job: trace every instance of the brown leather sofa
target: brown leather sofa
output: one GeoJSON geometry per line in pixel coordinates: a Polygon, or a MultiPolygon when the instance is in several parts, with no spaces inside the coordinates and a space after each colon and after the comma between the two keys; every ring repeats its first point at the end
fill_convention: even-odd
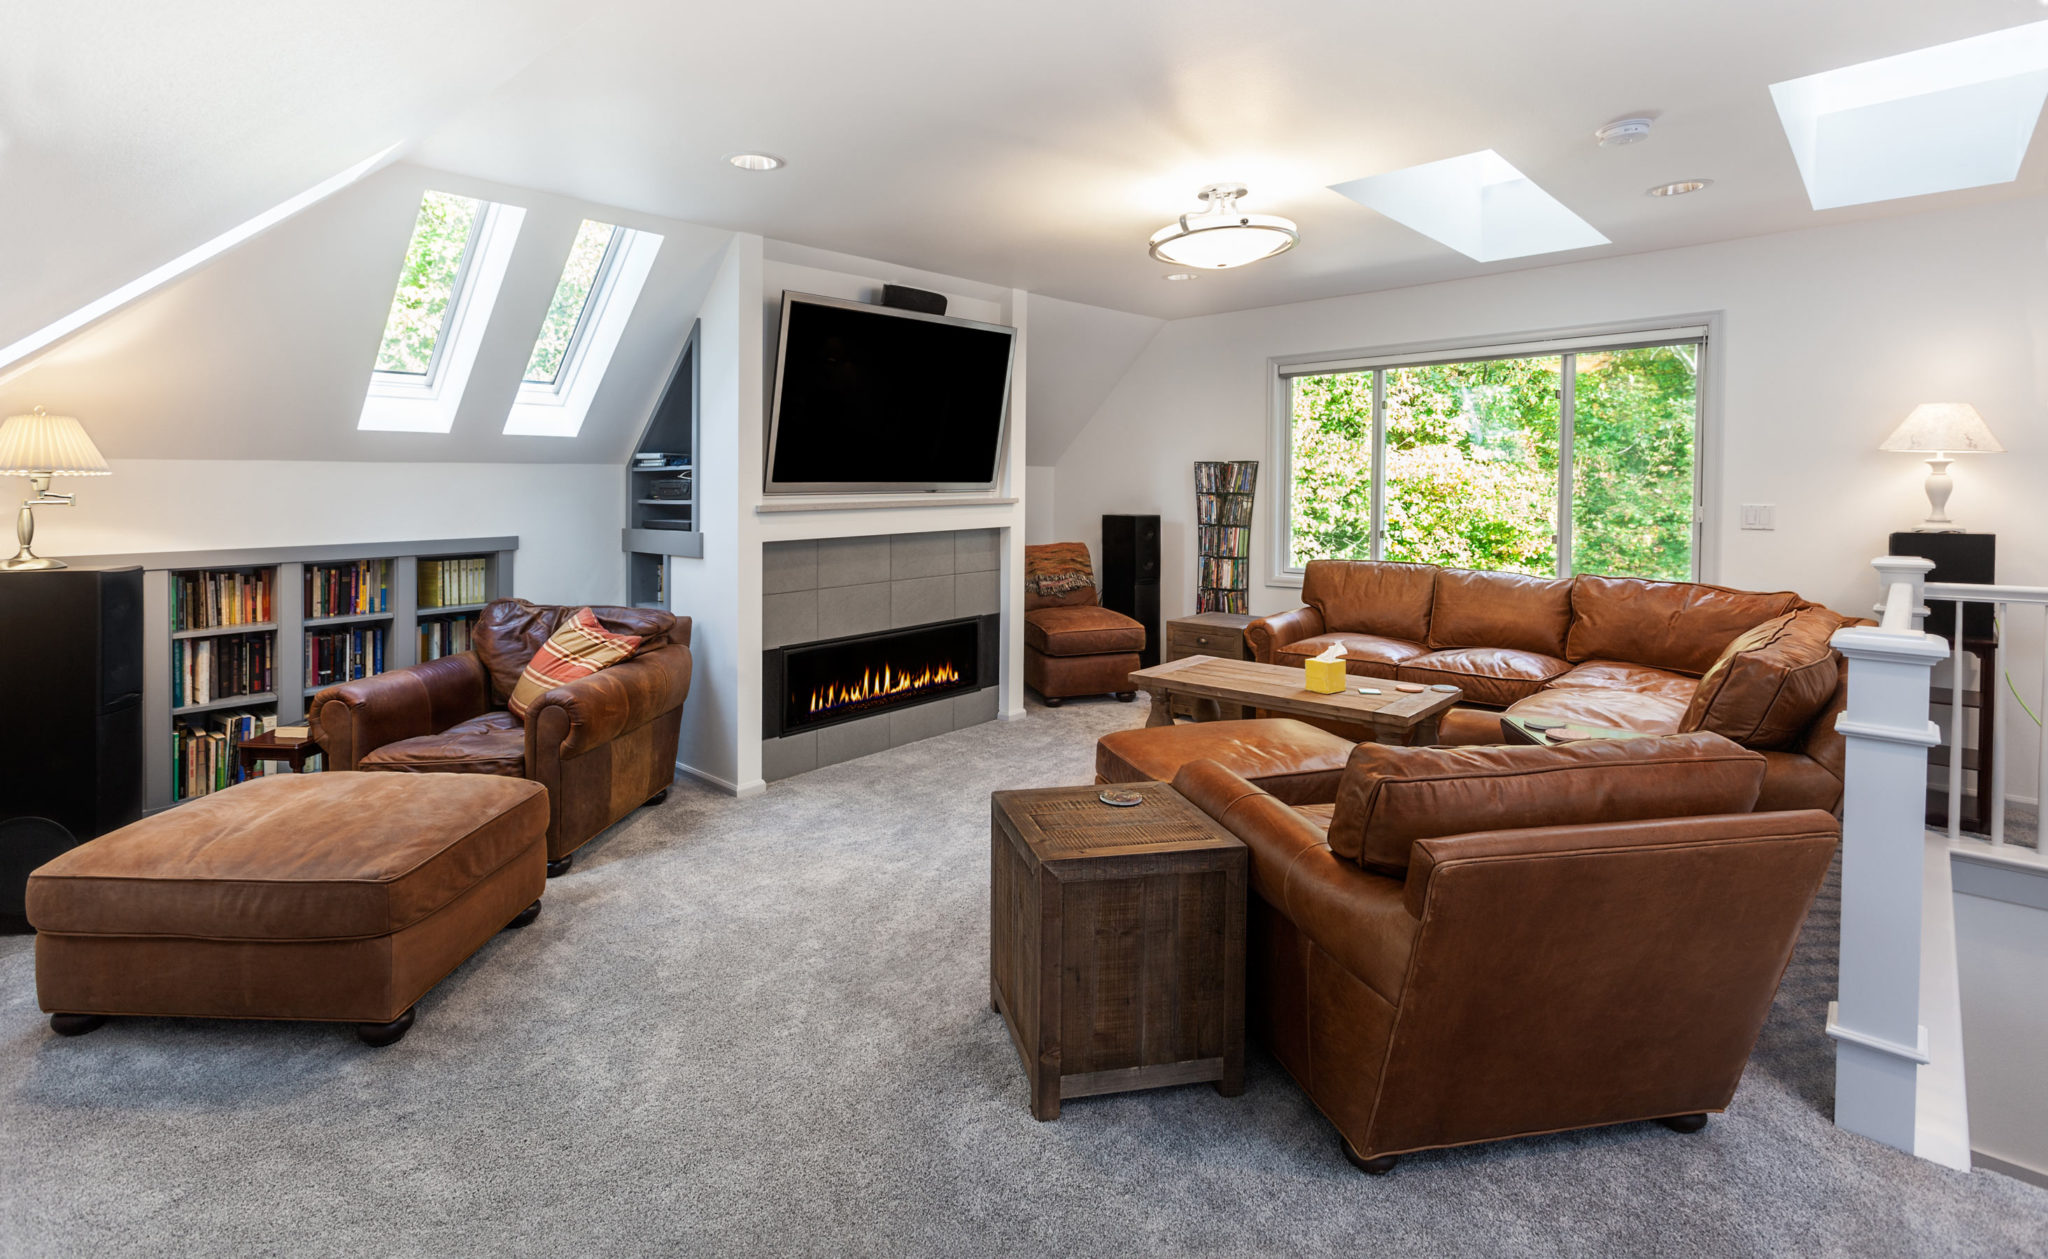
{"type": "Polygon", "coordinates": [[[1252,890],[1246,943],[1247,1029],[1262,1040],[1339,1131],[1346,1156],[1368,1173],[1388,1172],[1401,1153],[1640,1120],[1694,1132],[1730,1102],[1840,835],[1835,817],[1819,810],[1752,812],[1767,773],[1763,756],[1705,732],[1554,747],[1405,748],[1360,744],[1329,803],[1290,806],[1209,760],[1186,765],[1173,785],[1248,845],[1252,890]]]}
{"type": "Polygon", "coordinates": [[[1125,703],[1136,699],[1127,677],[1141,666],[1139,653],[1145,648],[1146,630],[1140,622],[1099,605],[1099,596],[1089,568],[1085,543],[1063,543],[1027,546],[1027,582],[1025,596],[1025,682],[1053,708],[1069,697],[1110,693],[1125,703]],[[1088,577],[1087,583],[1055,593],[1041,593],[1030,572],[1048,557],[1056,557],[1088,577]]]}
{"type": "MultiPolygon", "coordinates": [[[[1725,735],[1766,758],[1761,808],[1836,808],[1841,799],[1844,745],[1833,724],[1846,703],[1846,671],[1827,639],[1848,620],[1791,592],[1757,593],[1703,584],[1589,576],[1560,579],[1392,562],[1320,560],[1306,566],[1302,608],[1252,622],[1245,633],[1256,660],[1295,665],[1340,643],[1351,675],[1461,686],[1465,701],[1443,718],[1442,741],[1454,745],[1499,743],[1501,712],[1660,735],[1705,729],[1725,735]]],[[[1330,728],[1362,740],[1366,731],[1330,728]]]]}
{"type": "Polygon", "coordinates": [[[499,599],[482,609],[472,635],[473,650],[323,690],[310,706],[309,718],[330,770],[486,774],[529,779],[548,788],[548,875],[567,873],[576,849],[634,809],[663,799],[674,777],[681,713],[691,683],[690,619],[655,610],[605,606],[591,608],[605,628],[643,639],[633,658],[544,693],[521,722],[505,705],[524,668],[573,607],[532,604],[520,599],[499,599]]]}

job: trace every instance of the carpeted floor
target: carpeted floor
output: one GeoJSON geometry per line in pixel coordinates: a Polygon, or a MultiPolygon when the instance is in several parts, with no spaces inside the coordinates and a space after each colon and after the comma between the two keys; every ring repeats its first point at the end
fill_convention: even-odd
{"type": "Polygon", "coordinates": [[[1254,1049],[1246,1094],[1226,1100],[1205,1085],[1070,1102],[1056,1123],[1033,1122],[1015,1055],[986,998],[988,791],[1089,780],[1096,734],[1142,720],[1143,709],[1102,701],[985,725],[809,774],[743,802],[684,786],[580,853],[574,874],[550,884],[539,923],[501,936],[420,1004],[418,1025],[398,1047],[368,1051],[344,1027],[126,1020],[74,1041],[54,1037],[34,1005],[31,940],[0,937],[0,1254],[547,1254],[1088,1255],[1285,1254],[2048,1255],[2048,1192],[1992,1173],[1956,1174],[1840,1132],[1829,1123],[1832,1051],[1821,1025],[1834,980],[1835,891],[1819,905],[1733,1109],[1695,1137],[1647,1124],[1415,1156],[1386,1178],[1365,1178],[1340,1159],[1332,1131],[1268,1057],[1254,1049]]]}

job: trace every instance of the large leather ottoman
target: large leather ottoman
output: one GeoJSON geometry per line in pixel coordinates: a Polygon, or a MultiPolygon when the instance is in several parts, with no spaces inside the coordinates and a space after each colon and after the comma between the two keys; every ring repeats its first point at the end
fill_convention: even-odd
{"type": "Polygon", "coordinates": [[[60,1034],[83,1034],[113,1015],[353,1021],[371,1045],[392,1044],[411,1026],[413,1004],[501,929],[533,921],[545,883],[548,800],[540,784],[496,776],[333,773],[261,777],[149,817],[72,850],[30,874],[26,913],[35,929],[38,1001],[60,1034]]]}
{"type": "Polygon", "coordinates": [[[1212,760],[1288,804],[1310,804],[1335,800],[1337,784],[1356,745],[1351,741],[1291,717],[1248,720],[1228,720],[1122,730],[1100,737],[1096,748],[1097,783],[1152,781],[1171,782],[1182,766],[1197,760],[1212,760]]]}

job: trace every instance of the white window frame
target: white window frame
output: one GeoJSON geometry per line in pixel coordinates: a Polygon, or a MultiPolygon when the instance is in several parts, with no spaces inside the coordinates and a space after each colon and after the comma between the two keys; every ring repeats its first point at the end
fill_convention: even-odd
{"type": "Polygon", "coordinates": [[[500,292],[525,215],[523,207],[485,201],[479,206],[426,376],[373,370],[358,424],[358,430],[445,433],[451,431],[500,292]]]}
{"type": "MultiPolygon", "coordinates": [[[[1559,576],[1571,575],[1571,468],[1569,456],[1574,394],[1572,377],[1577,354],[1687,342],[1700,346],[1695,375],[1692,540],[1692,580],[1712,581],[1718,572],[1718,545],[1708,526],[1710,504],[1718,490],[1718,465],[1711,455],[1718,450],[1718,356],[1712,351],[1720,336],[1721,315],[1717,312],[1462,341],[1422,343],[1376,349],[1270,358],[1269,452],[1276,474],[1268,503],[1271,542],[1267,587],[1300,587],[1305,570],[1292,564],[1292,379],[1301,376],[1394,369],[1439,364],[1558,355],[1562,358],[1557,554],[1559,576]]],[[[1386,504],[1384,400],[1384,375],[1375,379],[1372,425],[1372,558],[1380,558],[1384,541],[1386,504]]]]}
{"type": "MultiPolygon", "coordinates": [[[[560,395],[571,380],[592,328],[606,303],[619,261],[632,230],[618,225],[605,225],[611,227],[611,233],[585,296],[553,379],[548,381],[532,381],[522,374],[520,394],[546,392],[560,395]]],[[[531,363],[531,348],[527,359],[531,363]]],[[[567,269],[567,259],[562,270],[567,269]]]]}
{"type": "Polygon", "coordinates": [[[649,276],[664,239],[662,234],[616,225],[617,229],[586,300],[560,369],[551,384],[524,381],[525,364],[531,360],[531,348],[521,367],[521,381],[502,431],[510,436],[577,437],[649,276]]]}

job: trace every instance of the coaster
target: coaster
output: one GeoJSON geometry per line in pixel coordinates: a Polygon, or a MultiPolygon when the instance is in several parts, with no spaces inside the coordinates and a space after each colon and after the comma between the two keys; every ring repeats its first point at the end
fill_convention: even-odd
{"type": "Polygon", "coordinates": [[[1407,693],[1423,693],[1427,688],[1421,684],[1403,683],[1398,683],[1395,689],[1400,692],[1407,693]]]}
{"type": "Polygon", "coordinates": [[[1436,692],[1457,693],[1462,689],[1455,685],[1449,684],[1434,684],[1428,687],[1428,690],[1436,692]]]}
{"type": "Polygon", "coordinates": [[[1359,687],[1356,692],[1362,695],[1379,695],[1383,693],[1380,688],[1359,687]]]}
{"type": "Polygon", "coordinates": [[[1097,797],[1104,804],[1116,807],[1134,807],[1142,803],[1144,798],[1142,794],[1132,790],[1103,790],[1097,797]]]}
{"type": "Polygon", "coordinates": [[[1559,719],[1541,718],[1521,718],[1522,724],[1533,730],[1541,731],[1554,730],[1563,727],[1566,723],[1559,719]]]}

